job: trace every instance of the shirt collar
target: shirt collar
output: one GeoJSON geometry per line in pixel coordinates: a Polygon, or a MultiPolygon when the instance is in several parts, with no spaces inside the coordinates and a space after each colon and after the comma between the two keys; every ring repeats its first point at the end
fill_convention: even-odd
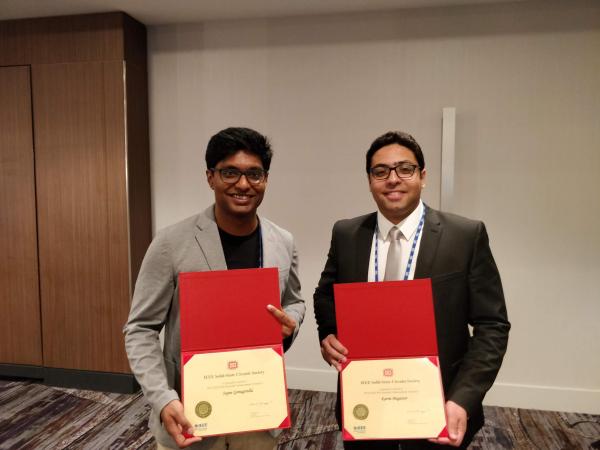
{"type": "MultiPolygon", "coordinates": [[[[416,232],[424,207],[423,202],[420,200],[417,206],[409,216],[396,225],[400,230],[406,240],[410,240],[416,232]]],[[[391,222],[378,210],[377,215],[377,221],[379,232],[379,238],[386,241],[388,238],[390,229],[395,225],[391,222]]]]}

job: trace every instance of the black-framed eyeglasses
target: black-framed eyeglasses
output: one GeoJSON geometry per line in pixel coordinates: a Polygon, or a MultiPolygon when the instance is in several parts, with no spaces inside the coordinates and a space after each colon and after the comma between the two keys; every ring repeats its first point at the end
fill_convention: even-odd
{"type": "Polygon", "coordinates": [[[392,170],[394,170],[398,178],[405,179],[411,178],[414,174],[416,170],[421,168],[419,166],[411,163],[401,163],[392,167],[382,164],[377,165],[369,169],[369,171],[372,177],[377,180],[384,180],[388,179],[392,170]]]}
{"type": "Polygon", "coordinates": [[[267,174],[265,170],[258,168],[253,168],[243,171],[236,168],[225,168],[219,169],[214,168],[210,169],[213,173],[218,172],[223,182],[230,184],[234,184],[238,182],[243,174],[250,184],[259,184],[265,181],[267,174]]]}

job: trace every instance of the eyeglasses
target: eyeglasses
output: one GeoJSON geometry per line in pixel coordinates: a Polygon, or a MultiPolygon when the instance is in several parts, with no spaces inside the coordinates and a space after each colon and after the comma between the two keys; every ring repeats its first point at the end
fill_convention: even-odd
{"type": "Polygon", "coordinates": [[[414,164],[408,163],[401,163],[397,165],[392,167],[383,164],[372,167],[369,171],[372,177],[377,180],[385,180],[389,177],[392,170],[394,170],[398,178],[405,179],[411,178],[415,174],[416,169],[420,168],[419,166],[414,164]]]}
{"type": "Polygon", "coordinates": [[[266,171],[262,169],[256,168],[249,169],[245,171],[242,171],[236,168],[227,168],[217,169],[214,168],[210,169],[213,173],[218,171],[223,182],[230,184],[234,184],[238,182],[243,174],[250,184],[259,184],[265,181],[267,175],[266,171]]]}

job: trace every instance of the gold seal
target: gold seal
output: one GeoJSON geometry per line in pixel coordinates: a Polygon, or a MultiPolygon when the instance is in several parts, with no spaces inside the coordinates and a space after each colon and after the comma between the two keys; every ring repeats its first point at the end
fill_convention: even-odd
{"type": "Polygon", "coordinates": [[[195,410],[195,412],[198,417],[202,418],[206,418],[210,415],[212,411],[212,407],[210,403],[205,401],[201,401],[196,405],[195,410]]]}
{"type": "Polygon", "coordinates": [[[353,410],[353,414],[356,419],[360,420],[364,420],[368,417],[369,411],[367,406],[363,404],[357,404],[354,408],[353,410]]]}

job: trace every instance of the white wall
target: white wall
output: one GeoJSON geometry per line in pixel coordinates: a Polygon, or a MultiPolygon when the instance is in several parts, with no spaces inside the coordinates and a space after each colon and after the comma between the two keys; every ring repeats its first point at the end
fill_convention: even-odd
{"type": "Polygon", "coordinates": [[[241,125],[255,128],[271,137],[275,152],[266,198],[259,212],[295,233],[301,258],[301,279],[308,306],[305,324],[287,359],[290,387],[335,390],[335,374],[320,359],[311,296],[325,261],[333,221],[374,210],[364,174],[364,153],[373,139],[390,128],[410,131],[424,147],[429,175],[425,199],[433,207],[439,206],[441,115],[443,106],[457,107],[456,212],[485,221],[504,283],[510,317],[513,326],[507,358],[487,403],[509,406],[600,413],[600,235],[600,4],[591,2],[544,2],[427,9],[367,14],[218,22],[149,28],[149,40],[153,209],[156,230],[207,207],[213,197],[204,180],[203,152],[210,136],[223,127],[241,125]]]}

